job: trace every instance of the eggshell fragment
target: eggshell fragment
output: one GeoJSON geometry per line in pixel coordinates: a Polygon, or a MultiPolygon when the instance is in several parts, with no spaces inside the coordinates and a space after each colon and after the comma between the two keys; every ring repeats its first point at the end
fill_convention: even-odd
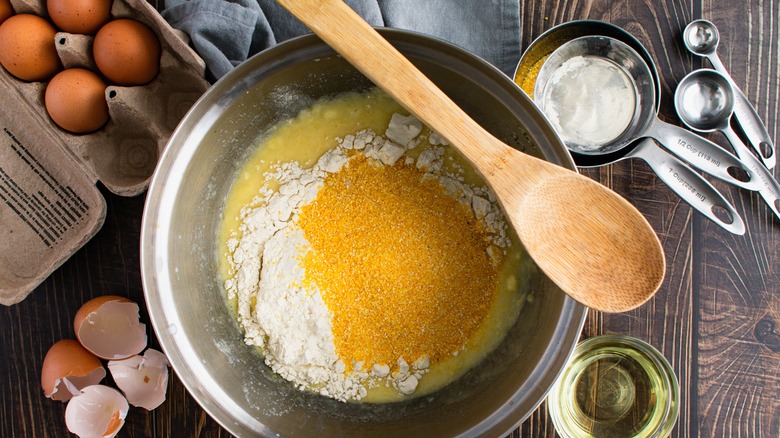
{"type": "Polygon", "coordinates": [[[43,362],[41,376],[41,383],[46,397],[59,401],[66,401],[81,393],[82,388],[99,383],[107,374],[101,362],[97,357],[88,351],[76,340],[65,339],[57,342],[48,351],[43,362]]]}
{"type": "Polygon", "coordinates": [[[77,338],[85,348],[100,358],[111,360],[124,359],[137,354],[145,349],[147,342],[145,325],[139,322],[139,305],[124,297],[108,295],[95,298],[84,303],[77,313],[74,319],[74,328],[77,338]]]}
{"type": "Polygon", "coordinates": [[[68,403],[65,413],[65,419],[68,430],[82,438],[111,438],[115,436],[123,425],[129,409],[128,401],[115,389],[102,385],[93,385],[84,388],[81,394],[77,395],[68,403]]]}
{"type": "Polygon", "coordinates": [[[151,411],[163,403],[166,397],[168,378],[168,361],[165,355],[158,351],[150,348],[146,350],[142,356],[138,355],[122,360],[108,362],[108,367],[116,384],[124,394],[130,404],[137,407],[141,407],[151,411]]]}

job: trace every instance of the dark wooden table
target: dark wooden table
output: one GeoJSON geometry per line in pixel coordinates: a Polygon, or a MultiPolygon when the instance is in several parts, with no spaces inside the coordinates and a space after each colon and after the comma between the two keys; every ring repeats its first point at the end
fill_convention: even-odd
{"type": "MultiPolygon", "coordinates": [[[[646,215],[662,241],[669,264],[665,281],[656,298],[635,311],[613,316],[591,312],[582,336],[610,333],[629,334],[652,343],[669,359],[681,383],[681,412],[673,437],[780,437],[780,220],[773,217],[758,195],[713,181],[743,216],[749,229],[745,236],[732,236],[694,212],[661,183],[643,162],[632,160],[585,173],[624,195],[646,215]]],[[[10,307],[0,306],[0,437],[66,436],[64,405],[44,398],[39,382],[42,360],[49,346],[59,339],[73,336],[72,318],[80,304],[91,297],[108,293],[127,296],[143,304],[139,270],[139,233],[144,197],[122,198],[102,190],[108,204],[108,216],[100,233],[21,303],[10,307]]],[[[708,18],[718,26],[721,36],[720,55],[735,80],[757,108],[776,143],[780,138],[776,115],[780,106],[780,3],[775,0],[730,1],[716,0],[519,0],[524,46],[550,27],[569,20],[589,18],[611,22],[633,33],[652,53],[662,78],[662,119],[679,124],[671,103],[676,84],[687,72],[706,65],[706,61],[687,54],[681,42],[680,32],[691,19],[708,18]]],[[[225,436],[229,435],[201,410],[173,374],[166,403],[151,413],[132,408],[120,436],[225,436]]],[[[544,404],[512,436],[555,436],[544,404]]],[[[725,138],[715,134],[709,138],[725,146],[725,138]]],[[[150,347],[158,344],[150,328],[150,347]]],[[[142,308],[142,319],[148,323],[148,316],[142,308]]]]}

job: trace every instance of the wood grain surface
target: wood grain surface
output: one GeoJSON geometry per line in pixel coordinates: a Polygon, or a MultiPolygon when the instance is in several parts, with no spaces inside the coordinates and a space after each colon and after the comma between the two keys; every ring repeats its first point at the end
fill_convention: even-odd
{"type": "MultiPolygon", "coordinates": [[[[780,220],[773,217],[758,195],[711,180],[737,208],[749,226],[746,236],[732,236],[702,218],[664,186],[642,161],[632,160],[582,172],[619,192],[644,213],[662,240],[668,265],[666,278],[657,296],[648,303],[632,312],[607,315],[591,311],[582,336],[610,333],[628,334],[650,342],[670,361],[681,384],[681,413],[672,437],[780,437],[780,220]]],[[[72,318],[81,303],[94,296],[110,293],[125,295],[143,304],[138,251],[143,196],[125,199],[101,190],[109,205],[106,223],[95,237],[20,304],[0,309],[0,437],[68,437],[64,424],[64,405],[44,398],[40,385],[40,367],[48,347],[57,340],[73,336],[72,318]]],[[[631,32],[652,54],[662,79],[661,119],[679,124],[671,101],[675,86],[685,74],[708,63],[685,52],[680,33],[690,20],[706,17],[718,26],[721,37],[719,53],[735,80],[755,106],[776,143],[780,138],[777,117],[780,101],[780,2],[769,0],[727,2],[720,0],[519,0],[523,46],[554,25],[576,19],[595,19],[611,22],[631,32]]],[[[218,437],[230,435],[204,413],[172,374],[166,403],[152,412],[132,408],[120,437],[218,437]]],[[[514,437],[556,437],[544,404],[510,435],[514,437]]],[[[726,139],[719,133],[708,138],[726,147],[726,139]]],[[[149,326],[150,346],[158,344],[149,326]]],[[[148,324],[149,318],[142,306],[142,320],[148,324]]]]}

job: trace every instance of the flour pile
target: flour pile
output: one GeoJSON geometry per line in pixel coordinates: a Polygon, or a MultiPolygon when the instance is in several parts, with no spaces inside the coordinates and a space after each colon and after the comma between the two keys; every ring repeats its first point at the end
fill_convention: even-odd
{"type": "Polygon", "coordinates": [[[492,244],[487,251],[495,260],[510,243],[506,233],[507,225],[494,196],[487,188],[468,185],[458,171],[445,173],[445,142],[433,133],[423,134],[423,125],[412,116],[394,114],[386,132],[381,136],[370,130],[360,131],[338,140],[338,146],[326,152],[313,167],[304,170],[298,162],[277,163],[265,176],[267,183],[250,205],[242,210],[239,236],[228,241],[228,258],[234,274],[224,283],[230,298],[237,300],[239,323],[245,331],[245,343],[262,348],[267,365],[280,375],[302,389],[312,390],[341,401],[358,400],[366,396],[368,388],[378,385],[391,386],[404,395],[412,394],[431,365],[428,357],[398,358],[395,364],[346,363],[338,356],[334,342],[332,317],[317,287],[307,284],[301,260],[312,249],[297,221],[302,208],[315,200],[327,176],[349,166],[351,158],[360,153],[379,166],[392,166],[402,159],[404,164],[417,166],[423,179],[436,179],[448,194],[469,207],[488,233],[492,244]],[[426,137],[428,145],[412,158],[406,152],[416,149],[426,137]],[[279,185],[277,190],[271,190],[272,182],[279,185]]]}

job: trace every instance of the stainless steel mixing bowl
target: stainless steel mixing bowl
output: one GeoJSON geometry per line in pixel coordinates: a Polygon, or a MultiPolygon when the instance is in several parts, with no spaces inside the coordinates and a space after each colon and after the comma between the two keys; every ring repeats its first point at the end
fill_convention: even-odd
{"type": "MultiPolygon", "coordinates": [[[[455,382],[433,394],[399,403],[381,405],[339,402],[296,389],[265,366],[258,352],[246,344],[228,305],[217,268],[217,233],[224,201],[235,176],[261,134],[278,121],[291,117],[319,98],[373,86],[315,36],[306,36],[281,44],[250,59],[218,82],[198,101],[177,128],[165,150],[149,188],[143,221],[141,249],[143,284],[152,325],[173,369],[198,403],[225,428],[238,436],[341,436],[345,437],[438,436],[500,436],[518,425],[542,402],[576,344],[586,311],[535,270],[523,277],[523,287],[534,292],[535,300],[526,304],[516,323],[498,348],[480,364],[455,382]]],[[[511,80],[477,57],[446,43],[414,33],[382,29],[382,34],[490,132],[513,146],[569,168],[575,168],[568,153],[543,116],[511,80]]]]}

